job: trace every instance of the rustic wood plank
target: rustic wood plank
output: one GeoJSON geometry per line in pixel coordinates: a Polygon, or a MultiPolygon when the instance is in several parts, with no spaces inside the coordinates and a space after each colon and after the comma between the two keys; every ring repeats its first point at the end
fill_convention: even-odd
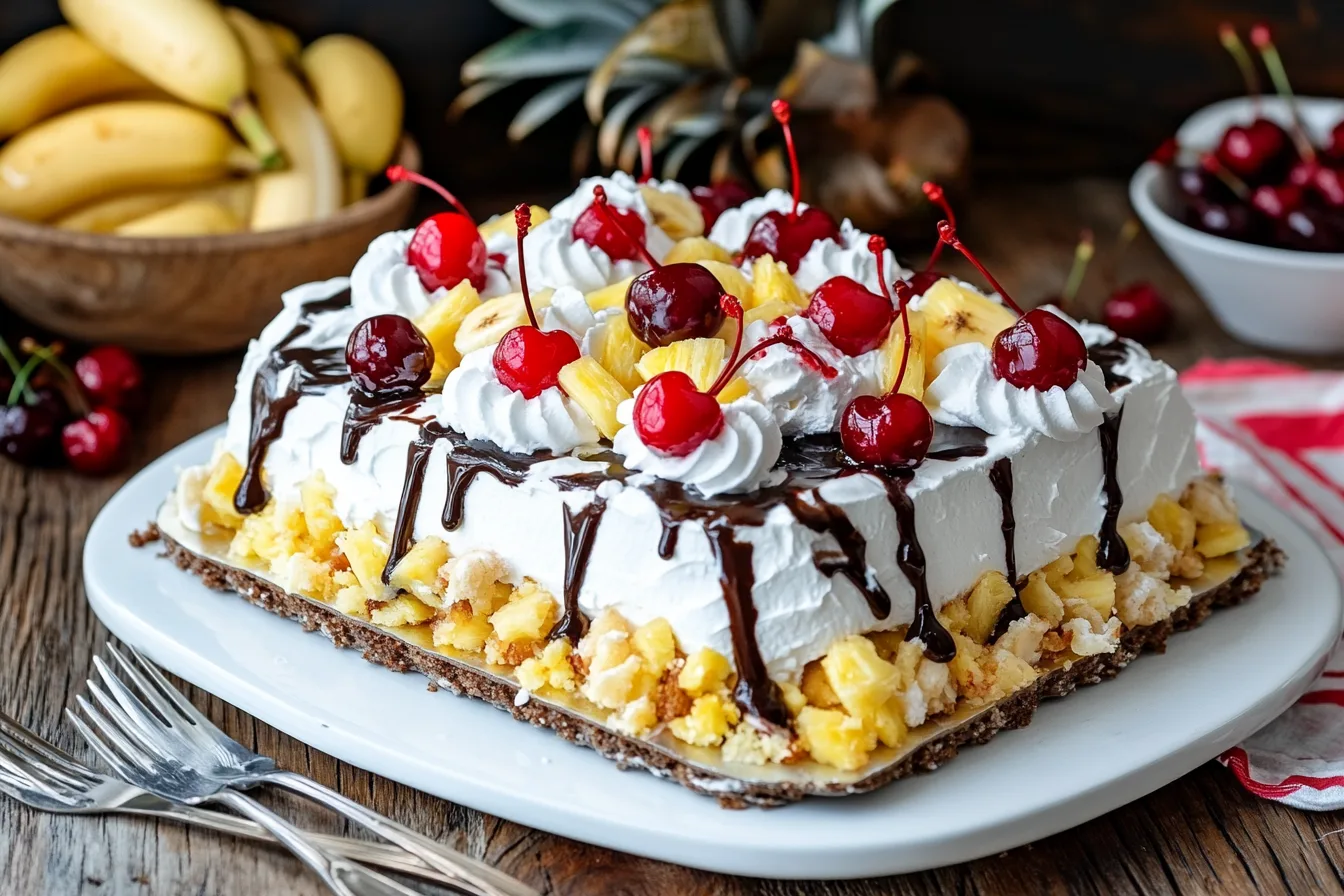
{"type": "MultiPolygon", "coordinates": [[[[953,893],[975,896],[1024,892],[1114,894],[1298,892],[1339,893],[1344,866],[1344,813],[1306,814],[1261,801],[1241,790],[1227,772],[1212,764],[1111,814],[1042,841],[964,865],[906,876],[853,882],[779,882],[708,874],[570,841],[440,800],[337,761],[267,726],[196,688],[187,692],[222,728],[244,743],[409,825],[497,865],[549,894],[724,894],[728,896],[862,896],[953,893]]],[[[77,755],[88,755],[60,715],[91,669],[91,658],[109,636],[84,602],[81,573],[82,540],[94,515],[122,480],[90,481],[59,472],[22,470],[0,463],[0,705],[77,755]]],[[[254,892],[317,895],[322,890],[297,862],[281,852],[202,832],[126,818],[89,819],[43,815],[0,800],[0,892],[161,896],[254,892]]],[[[1128,214],[1123,185],[1109,180],[1053,185],[992,186],[963,210],[965,238],[1026,305],[1060,289],[1079,227],[1091,226],[1103,244],[1097,267],[1082,294],[1081,307],[1094,310],[1105,292],[1104,269],[1112,256],[1106,242],[1128,214]]],[[[223,419],[232,390],[237,357],[155,363],[151,409],[137,448],[136,466],[223,419]]],[[[1222,332],[1152,243],[1142,238],[1117,265],[1120,280],[1151,278],[1177,306],[1178,333],[1155,352],[1181,367],[1200,357],[1250,353],[1222,332]]],[[[342,821],[286,795],[265,795],[267,802],[306,827],[356,836],[342,821]]],[[[1061,757],[1062,774],[1088,757],[1061,757]]],[[[948,261],[949,268],[974,280],[971,269],[948,261]]]]}

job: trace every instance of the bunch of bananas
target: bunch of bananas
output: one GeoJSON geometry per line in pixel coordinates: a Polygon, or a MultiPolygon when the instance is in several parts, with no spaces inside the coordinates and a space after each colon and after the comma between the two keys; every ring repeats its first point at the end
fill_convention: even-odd
{"type": "Polygon", "coordinates": [[[144,236],[182,236],[283,228],[322,219],[365,196],[370,176],[383,170],[395,152],[402,131],[403,92],[394,69],[376,47],[349,35],[328,35],[304,48],[292,31],[211,0],[59,0],[67,22],[25,39],[0,56],[0,214],[77,230],[144,236]]]}

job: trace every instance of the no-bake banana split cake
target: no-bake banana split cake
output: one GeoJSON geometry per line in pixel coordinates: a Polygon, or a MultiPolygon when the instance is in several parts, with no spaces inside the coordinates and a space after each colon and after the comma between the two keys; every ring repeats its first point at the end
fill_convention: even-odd
{"type": "Polygon", "coordinates": [[[949,209],[937,243],[968,256],[995,291],[899,265],[882,241],[801,202],[779,189],[725,210],[713,194],[620,173],[590,180],[549,210],[525,206],[476,226],[463,207],[375,240],[349,277],[298,287],[246,354],[226,432],[208,464],[183,471],[156,524],[178,564],[393,668],[421,670],[436,685],[479,697],[607,755],[740,806],[863,791],[951,758],[958,746],[1028,722],[1037,701],[1104,678],[1219,605],[1251,596],[1282,559],[1272,542],[1247,532],[1224,482],[1199,471],[1192,413],[1170,368],[1108,330],[1044,307],[1022,313],[958,239],[949,209]]]}

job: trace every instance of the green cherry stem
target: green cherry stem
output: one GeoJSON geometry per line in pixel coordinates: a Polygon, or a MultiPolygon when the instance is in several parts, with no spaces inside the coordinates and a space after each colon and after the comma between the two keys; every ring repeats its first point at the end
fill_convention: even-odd
{"type": "Polygon", "coordinates": [[[59,352],[48,346],[42,346],[30,339],[25,339],[20,345],[21,349],[29,353],[32,357],[45,362],[57,372],[64,382],[65,386],[62,390],[70,404],[80,417],[87,416],[91,409],[84,395],[80,382],[68,365],[59,357],[59,352]]]}
{"type": "Polygon", "coordinates": [[[1090,229],[1085,229],[1076,248],[1072,264],[1061,298],[1065,306],[1071,305],[1077,294],[1085,277],[1090,262],[1093,257],[1095,249],[1095,243],[1093,235],[1090,229]]]}
{"type": "Polygon", "coordinates": [[[20,394],[30,403],[35,403],[37,399],[36,395],[27,385],[27,378],[22,375],[22,370],[26,365],[20,363],[10,347],[4,339],[0,336],[0,357],[10,369],[11,374],[15,379],[6,403],[11,406],[16,403],[20,394]]]}
{"type": "Polygon", "coordinates": [[[1297,102],[1280,55],[1273,41],[1269,27],[1262,22],[1252,27],[1250,34],[1251,42],[1259,52],[1278,92],[1288,105],[1293,123],[1291,134],[1300,154],[1305,161],[1314,163],[1316,159],[1316,151],[1307,135],[1300,115],[1297,102]]]}

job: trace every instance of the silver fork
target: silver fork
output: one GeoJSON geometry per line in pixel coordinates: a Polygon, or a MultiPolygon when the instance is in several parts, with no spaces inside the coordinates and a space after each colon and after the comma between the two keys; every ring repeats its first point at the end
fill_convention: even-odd
{"type": "Polygon", "coordinates": [[[76,703],[98,732],[68,708],[65,713],[86,741],[119,776],[164,798],[190,805],[215,802],[232,808],[261,825],[320,877],[336,896],[418,896],[415,891],[383,875],[322,849],[278,816],[247,795],[230,789],[220,782],[201,775],[170,756],[166,751],[141,737],[141,726],[148,724],[145,718],[134,720],[94,682],[88,681],[88,689],[99,707],[94,706],[82,696],[76,697],[76,703]]]}
{"type": "MultiPolygon", "coordinates": [[[[0,792],[35,809],[60,814],[93,815],[118,813],[169,820],[264,842],[276,842],[261,825],[229,814],[170,802],[146,790],[102,774],[79,761],[0,711],[0,792]]],[[[307,837],[325,849],[351,860],[372,864],[442,883],[450,883],[443,875],[394,846],[305,831],[307,837]]]]}
{"type": "Polygon", "coordinates": [[[280,786],[318,802],[400,847],[443,874],[455,886],[474,896],[540,896],[535,890],[484,863],[450,849],[300,774],[276,768],[273,760],[253,752],[227,736],[178,692],[149,660],[130,649],[134,663],[109,644],[109,654],[134,688],[128,687],[101,658],[94,657],[95,668],[119,708],[127,715],[139,740],[154,746],[201,776],[233,789],[246,789],[264,782],[280,786]]]}

